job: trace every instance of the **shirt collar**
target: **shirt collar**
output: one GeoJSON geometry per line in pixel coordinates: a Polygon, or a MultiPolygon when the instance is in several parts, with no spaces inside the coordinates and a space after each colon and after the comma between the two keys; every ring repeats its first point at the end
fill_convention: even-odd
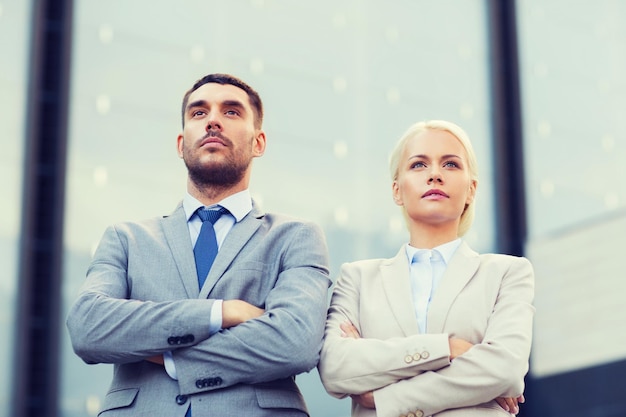
{"type": "MultiPolygon", "coordinates": [[[[446,265],[448,264],[454,253],[459,246],[461,242],[461,238],[457,238],[457,239],[438,246],[432,249],[438,251],[441,255],[446,265]]],[[[416,248],[407,243],[405,247],[407,258],[411,264],[414,254],[418,251],[423,249],[416,248]]]]}
{"type": "MultiPolygon", "coordinates": [[[[234,217],[237,223],[243,218],[252,210],[252,201],[250,193],[248,189],[242,191],[229,196],[217,203],[207,207],[214,207],[219,205],[227,209],[234,217]]],[[[202,203],[188,193],[185,194],[183,201],[183,206],[186,216],[188,222],[199,207],[205,207],[202,203]]]]}

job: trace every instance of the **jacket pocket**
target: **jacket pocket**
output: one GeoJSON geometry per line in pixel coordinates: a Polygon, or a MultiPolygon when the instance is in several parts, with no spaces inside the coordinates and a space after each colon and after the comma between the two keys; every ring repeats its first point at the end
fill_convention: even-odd
{"type": "Polygon", "coordinates": [[[101,411],[98,415],[110,410],[127,407],[131,406],[135,400],[139,391],[139,388],[127,388],[110,391],[106,395],[103,403],[103,407],[101,411]]]}
{"type": "Polygon", "coordinates": [[[271,409],[292,409],[297,410],[307,417],[308,413],[304,399],[298,389],[286,389],[282,387],[278,388],[267,385],[260,386],[256,385],[255,390],[258,404],[260,408],[271,409]]]}

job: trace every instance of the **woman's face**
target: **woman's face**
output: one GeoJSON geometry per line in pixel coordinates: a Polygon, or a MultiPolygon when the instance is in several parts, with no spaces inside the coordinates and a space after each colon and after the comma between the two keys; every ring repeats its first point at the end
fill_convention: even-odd
{"type": "Polygon", "coordinates": [[[471,203],[475,195],[476,187],[476,182],[470,179],[466,152],[460,141],[448,131],[428,129],[407,141],[399,162],[398,179],[392,184],[394,201],[405,208],[410,222],[433,226],[443,226],[458,225],[461,216],[467,204],[471,203]]]}

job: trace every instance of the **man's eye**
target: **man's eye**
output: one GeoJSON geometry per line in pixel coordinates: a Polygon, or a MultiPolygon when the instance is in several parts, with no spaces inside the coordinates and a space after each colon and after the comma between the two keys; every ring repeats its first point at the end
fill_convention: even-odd
{"type": "Polygon", "coordinates": [[[195,110],[197,111],[193,111],[192,114],[193,117],[205,115],[206,113],[205,111],[201,110],[195,110]]]}

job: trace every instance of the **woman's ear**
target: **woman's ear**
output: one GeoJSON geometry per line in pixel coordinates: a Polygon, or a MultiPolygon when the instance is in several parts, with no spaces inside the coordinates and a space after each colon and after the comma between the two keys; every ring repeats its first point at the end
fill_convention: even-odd
{"type": "Polygon", "coordinates": [[[467,206],[472,203],[475,197],[476,193],[477,185],[477,181],[475,180],[471,180],[470,183],[468,195],[466,199],[466,206],[467,206]]]}
{"type": "Polygon", "coordinates": [[[394,180],[392,184],[392,194],[394,202],[399,206],[403,206],[403,202],[401,196],[399,185],[397,180],[394,180]]]}

